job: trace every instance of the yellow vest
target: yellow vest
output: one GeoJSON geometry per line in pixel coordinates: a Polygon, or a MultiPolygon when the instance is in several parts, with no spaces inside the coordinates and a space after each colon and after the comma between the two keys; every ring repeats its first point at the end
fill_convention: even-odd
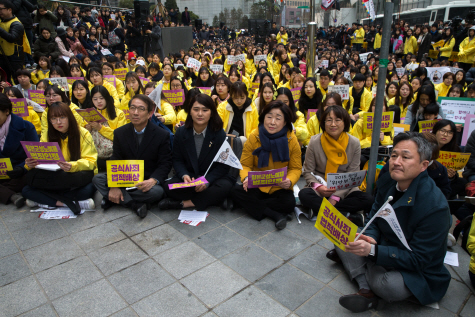
{"type": "MultiPolygon", "coordinates": [[[[3,50],[6,56],[10,56],[14,55],[16,46],[20,46],[15,43],[11,43],[0,37],[0,46],[3,50]]],[[[6,22],[0,22],[0,28],[1,28],[7,32],[9,32],[12,23],[17,21],[21,23],[21,21],[16,17],[15,17],[10,20],[6,22]]],[[[31,54],[31,49],[27,38],[25,32],[23,34],[23,51],[26,53],[31,54]]]]}

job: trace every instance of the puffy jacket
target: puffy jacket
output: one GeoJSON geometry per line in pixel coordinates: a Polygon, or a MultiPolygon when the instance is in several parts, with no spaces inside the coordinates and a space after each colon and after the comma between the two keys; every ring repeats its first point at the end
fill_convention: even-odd
{"type": "Polygon", "coordinates": [[[469,269],[472,274],[475,274],[475,220],[472,220],[471,228],[469,234],[467,242],[467,249],[471,255],[470,266],[469,264],[469,269]]]}
{"type": "MultiPolygon", "coordinates": [[[[243,120],[245,137],[248,138],[254,129],[256,129],[258,125],[258,113],[254,103],[251,103],[245,110],[243,114],[243,120]]],[[[229,101],[225,101],[218,105],[217,111],[223,122],[223,127],[226,133],[229,133],[233,131],[229,131],[233,120],[234,114],[232,107],[228,102],[229,101]]]]}
{"type": "Polygon", "coordinates": [[[378,33],[375,35],[374,48],[375,49],[380,49],[381,45],[381,41],[382,37],[380,33],[378,33]]]}
{"type": "Polygon", "coordinates": [[[404,46],[404,54],[408,54],[409,53],[413,54],[416,52],[417,48],[417,41],[415,37],[413,36],[409,37],[411,38],[407,37],[406,38],[404,46]]]}
{"type": "Polygon", "coordinates": [[[39,33],[41,29],[46,28],[51,31],[51,38],[55,38],[56,37],[56,33],[54,25],[54,23],[58,21],[58,19],[52,12],[48,11],[42,16],[38,11],[34,19],[34,23],[38,23],[40,24],[36,27],[39,33]]]}
{"type": "Polygon", "coordinates": [[[59,51],[61,52],[61,56],[70,57],[72,57],[76,55],[70,50],[72,49],[66,50],[66,49],[64,44],[61,39],[62,38],[56,37],[55,40],[56,44],[57,43],[59,51]]]}
{"type": "Polygon", "coordinates": [[[34,57],[38,60],[41,56],[45,56],[47,57],[51,56],[53,61],[60,57],[61,55],[58,45],[54,39],[53,35],[48,39],[46,39],[41,35],[36,41],[34,44],[34,57]]]}
{"type": "MultiPolygon", "coordinates": [[[[475,36],[471,39],[468,37],[465,38],[460,45],[459,49],[458,60],[459,62],[464,63],[472,64],[474,62],[475,52],[475,36]]],[[[474,30],[475,30],[475,27],[470,28],[474,30]]]]}
{"type": "Polygon", "coordinates": [[[471,67],[473,68],[470,68],[468,72],[466,74],[466,81],[469,85],[470,84],[475,81],[475,67],[471,67]]]}
{"type": "Polygon", "coordinates": [[[36,8],[36,6],[32,4],[27,0],[9,0],[12,4],[13,8],[13,14],[18,17],[18,18],[22,23],[25,29],[31,29],[33,26],[33,20],[31,16],[31,14],[36,8]]]}
{"type": "Polygon", "coordinates": [[[444,43],[444,46],[440,48],[440,56],[450,58],[453,49],[455,44],[455,38],[451,37],[453,38],[449,41],[444,43]]]}

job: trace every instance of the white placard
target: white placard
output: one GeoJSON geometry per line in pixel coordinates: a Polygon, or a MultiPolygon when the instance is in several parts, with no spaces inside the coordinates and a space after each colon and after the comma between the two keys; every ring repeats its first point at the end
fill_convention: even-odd
{"type": "Polygon", "coordinates": [[[439,102],[445,116],[445,119],[453,121],[454,123],[463,124],[465,123],[465,119],[467,114],[475,114],[475,103],[474,99],[462,98],[455,98],[455,100],[445,99],[447,98],[440,98],[439,102]]]}
{"type": "Polygon", "coordinates": [[[115,20],[115,14],[110,14],[110,19],[115,20]]]}
{"type": "Polygon", "coordinates": [[[239,61],[243,61],[244,63],[246,58],[244,54],[238,54],[240,55],[235,55],[236,62],[239,61]]]}
{"type": "Polygon", "coordinates": [[[459,263],[458,254],[454,252],[447,251],[446,255],[444,259],[444,263],[453,266],[459,266],[459,263]]]}
{"type": "Polygon", "coordinates": [[[377,86],[373,86],[375,87],[372,87],[372,96],[374,99],[377,93],[377,86]]]}
{"type": "Polygon", "coordinates": [[[471,134],[475,129],[475,115],[469,115],[466,115],[465,124],[464,124],[462,140],[461,141],[461,146],[465,146],[471,134]]]}
{"type": "Polygon", "coordinates": [[[63,59],[68,63],[69,63],[70,57],[64,56],[62,56],[63,59]]]}
{"type": "Polygon", "coordinates": [[[405,69],[403,68],[396,68],[396,71],[399,78],[400,76],[400,78],[404,75],[405,71],[405,69]]]}
{"type": "Polygon", "coordinates": [[[107,49],[103,49],[102,51],[101,49],[101,53],[104,55],[114,55],[107,49]]]}
{"type": "Polygon", "coordinates": [[[211,71],[213,71],[215,75],[220,74],[223,72],[223,65],[217,64],[212,64],[214,65],[210,65],[210,67],[211,71]]]}
{"type": "Polygon", "coordinates": [[[359,54],[360,59],[363,64],[365,64],[367,62],[367,58],[369,54],[373,54],[373,52],[366,52],[368,53],[359,54]]]}
{"type": "Polygon", "coordinates": [[[327,188],[330,189],[342,190],[360,186],[366,176],[367,170],[361,170],[361,171],[346,173],[327,173],[327,188]]]}
{"type": "Polygon", "coordinates": [[[256,66],[259,62],[260,61],[262,60],[267,61],[267,56],[265,55],[258,55],[254,56],[254,62],[256,66]]]}
{"type": "Polygon", "coordinates": [[[344,73],[344,77],[347,79],[351,81],[351,75],[349,71],[345,71],[344,73]]]}
{"type": "Polygon", "coordinates": [[[328,88],[328,92],[335,92],[339,94],[341,96],[342,100],[349,100],[349,85],[329,85],[328,88]]]}
{"type": "Polygon", "coordinates": [[[451,71],[450,67],[426,67],[428,77],[434,84],[438,84],[443,82],[443,75],[448,72],[452,72],[451,71]]]}
{"type": "Polygon", "coordinates": [[[183,66],[183,67],[186,65],[182,64],[174,64],[175,71],[179,66],[183,66]]]}
{"type": "Polygon", "coordinates": [[[53,85],[57,84],[61,87],[66,91],[69,91],[69,87],[68,85],[67,78],[65,77],[59,77],[55,78],[49,78],[49,79],[53,85]]]}
{"type": "Polygon", "coordinates": [[[187,67],[192,69],[196,72],[198,72],[201,66],[201,62],[195,59],[190,57],[188,60],[187,65],[187,67]]]}
{"type": "Polygon", "coordinates": [[[327,60],[321,60],[321,63],[319,64],[319,68],[321,68],[325,67],[325,69],[328,68],[329,64],[329,61],[327,60]]]}

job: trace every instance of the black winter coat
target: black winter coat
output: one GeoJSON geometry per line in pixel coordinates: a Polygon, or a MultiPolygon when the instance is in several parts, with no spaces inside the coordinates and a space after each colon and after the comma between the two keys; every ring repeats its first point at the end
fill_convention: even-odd
{"type": "Polygon", "coordinates": [[[11,2],[13,6],[13,14],[18,17],[18,18],[22,23],[25,29],[31,29],[33,26],[33,20],[31,16],[31,14],[36,8],[36,6],[32,4],[27,0],[11,0],[11,2]]]}
{"type": "Polygon", "coordinates": [[[51,56],[53,61],[60,57],[61,53],[57,44],[55,40],[51,37],[47,40],[41,35],[36,41],[34,44],[34,57],[37,61],[41,56],[45,56],[47,57],[51,56]]]}

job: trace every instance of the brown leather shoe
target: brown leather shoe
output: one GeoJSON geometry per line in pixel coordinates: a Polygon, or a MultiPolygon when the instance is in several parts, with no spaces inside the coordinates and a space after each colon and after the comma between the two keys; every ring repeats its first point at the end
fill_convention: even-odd
{"type": "Polygon", "coordinates": [[[327,258],[337,263],[342,263],[341,259],[339,257],[335,249],[331,249],[333,250],[328,251],[326,255],[327,258]]]}
{"type": "Polygon", "coordinates": [[[357,294],[352,294],[343,296],[339,298],[340,305],[349,310],[355,313],[363,312],[372,308],[376,308],[378,302],[378,298],[371,290],[365,289],[360,289],[357,294]]]}

